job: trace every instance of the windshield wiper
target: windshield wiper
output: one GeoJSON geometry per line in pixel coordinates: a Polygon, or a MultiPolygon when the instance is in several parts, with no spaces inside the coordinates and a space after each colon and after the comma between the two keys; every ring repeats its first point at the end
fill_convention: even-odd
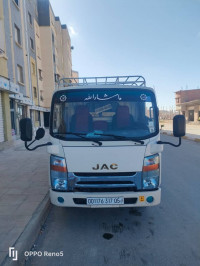
{"type": "Polygon", "coordinates": [[[144,144],[144,141],[128,137],[124,136],[115,135],[111,134],[107,134],[99,133],[94,132],[94,135],[106,136],[113,137],[120,140],[120,139],[123,140],[129,140],[142,144],[144,144]]]}
{"type": "MultiPolygon", "coordinates": [[[[100,141],[94,140],[85,136],[88,134],[83,133],[69,132],[65,132],[67,133],[62,133],[62,134],[69,135],[74,135],[86,140],[88,140],[96,143],[99,144],[100,147],[102,144],[102,142],[100,141]]],[[[66,139],[65,137],[61,136],[61,134],[54,134],[55,137],[60,137],[58,138],[66,139]]]]}

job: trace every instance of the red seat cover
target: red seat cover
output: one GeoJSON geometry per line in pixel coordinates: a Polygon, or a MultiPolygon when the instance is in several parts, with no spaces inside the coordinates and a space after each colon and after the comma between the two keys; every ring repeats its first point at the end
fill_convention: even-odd
{"type": "Polygon", "coordinates": [[[94,130],[100,130],[107,131],[108,129],[108,123],[105,121],[95,121],[93,124],[94,130]]]}
{"type": "Polygon", "coordinates": [[[89,119],[91,115],[89,113],[88,107],[84,106],[79,106],[76,108],[75,117],[75,131],[82,132],[88,132],[89,130],[89,119]]]}
{"type": "Polygon", "coordinates": [[[127,106],[118,106],[118,108],[116,114],[116,124],[117,128],[126,128],[131,126],[131,122],[130,118],[129,107],[127,106]]]}

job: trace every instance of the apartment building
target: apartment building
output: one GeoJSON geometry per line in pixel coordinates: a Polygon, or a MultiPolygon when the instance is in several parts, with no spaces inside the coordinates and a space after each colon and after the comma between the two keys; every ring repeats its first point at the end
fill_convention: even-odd
{"type": "MultiPolygon", "coordinates": [[[[43,89],[39,91],[44,99],[43,102],[40,102],[41,106],[48,108],[51,102],[51,96],[57,85],[59,79],[65,77],[72,77],[72,70],[71,47],[71,42],[68,30],[66,25],[62,25],[59,17],[55,16],[51,6],[49,0],[38,0],[38,18],[40,33],[41,55],[42,61],[42,65],[45,70],[43,73],[43,89]]],[[[47,127],[48,125],[49,117],[49,113],[46,111],[44,118],[44,122],[47,127]]]]}
{"type": "Polygon", "coordinates": [[[61,24],[59,17],[55,17],[51,6],[49,0],[0,0],[0,94],[0,148],[3,143],[19,137],[19,122],[22,117],[30,117],[35,128],[42,126],[48,127],[50,108],[52,94],[57,86],[58,79],[64,77],[71,77],[72,73],[71,50],[71,42],[66,25],[61,24]]]}
{"type": "Polygon", "coordinates": [[[179,113],[184,115],[186,119],[186,121],[190,122],[199,123],[200,121],[200,89],[195,89],[193,90],[182,90],[175,92],[176,110],[180,112],[179,113]]]}

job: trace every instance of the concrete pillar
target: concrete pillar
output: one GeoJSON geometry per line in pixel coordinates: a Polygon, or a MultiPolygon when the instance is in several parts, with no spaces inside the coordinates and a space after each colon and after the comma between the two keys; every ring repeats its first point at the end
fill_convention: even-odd
{"type": "Polygon", "coordinates": [[[12,137],[11,126],[11,122],[10,109],[10,105],[9,94],[6,92],[2,92],[2,101],[3,111],[4,127],[4,133],[5,141],[11,141],[12,137]]]}

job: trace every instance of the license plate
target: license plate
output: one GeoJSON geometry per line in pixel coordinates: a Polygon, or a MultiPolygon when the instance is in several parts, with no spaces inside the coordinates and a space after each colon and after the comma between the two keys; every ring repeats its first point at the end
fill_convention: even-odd
{"type": "Polygon", "coordinates": [[[123,205],[124,203],[124,198],[122,197],[96,197],[94,198],[87,198],[87,205],[123,205]]]}

